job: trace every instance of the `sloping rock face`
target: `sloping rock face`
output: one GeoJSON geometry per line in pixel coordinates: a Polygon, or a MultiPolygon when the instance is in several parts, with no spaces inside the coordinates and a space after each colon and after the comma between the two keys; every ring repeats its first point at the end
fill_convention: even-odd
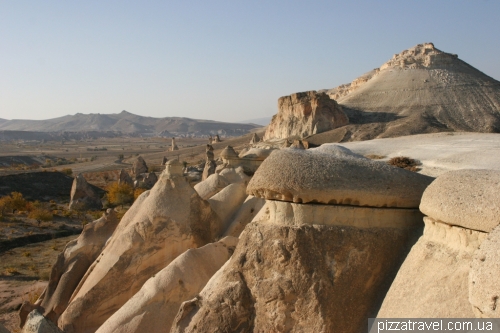
{"type": "Polygon", "coordinates": [[[155,333],[168,332],[182,302],[191,299],[199,293],[209,280],[231,256],[239,239],[234,237],[226,237],[218,242],[209,244],[197,249],[188,250],[178,257],[167,266],[148,280],[136,294],[98,329],[96,333],[113,333],[117,332],[124,333],[155,333]]]}
{"type": "Polygon", "coordinates": [[[121,169],[118,182],[120,184],[126,184],[132,187],[134,186],[133,180],[132,179],[126,170],[122,169],[121,169]]]}
{"type": "Polygon", "coordinates": [[[498,250],[500,247],[500,228],[498,225],[480,245],[480,247],[474,254],[469,275],[468,287],[469,291],[469,299],[476,317],[485,318],[500,318],[500,308],[497,303],[500,297],[500,282],[498,278],[500,274],[500,254],[498,250]]]}
{"type": "Polygon", "coordinates": [[[69,205],[69,209],[78,210],[86,210],[93,209],[97,210],[102,209],[102,203],[100,199],[96,193],[92,188],[87,182],[82,174],[80,174],[74,179],[71,191],[71,200],[69,205]]]}
{"type": "Polygon", "coordinates": [[[346,115],[338,104],[324,93],[319,93],[315,91],[309,91],[307,92],[297,93],[279,98],[278,103],[278,113],[272,119],[264,135],[263,140],[278,139],[283,139],[292,136],[304,137],[334,129],[348,124],[349,121],[346,115]]]}
{"type": "Polygon", "coordinates": [[[220,222],[208,203],[200,198],[182,175],[182,165],[176,160],[171,160],[153,189],[145,192],[138,198],[124,216],[102,253],[89,269],[72,296],[68,307],[59,320],[59,326],[66,332],[93,332],[141,288],[145,281],[165,267],[174,259],[188,249],[202,246],[212,241],[220,232],[220,222]]]}
{"type": "MultiPolygon", "coordinates": [[[[421,231],[421,214],[416,207],[400,208],[393,200],[393,192],[398,193],[405,185],[401,182],[391,189],[376,182],[365,183],[366,179],[357,177],[357,173],[345,173],[347,180],[371,194],[381,185],[386,193],[385,198],[380,197],[380,202],[385,208],[344,205],[294,203],[289,201],[280,201],[280,197],[273,196],[240,235],[240,240],[233,256],[212,278],[199,296],[183,303],[170,332],[184,332],[359,332],[366,329],[366,318],[374,316],[401,263],[421,231]]],[[[292,154],[286,156],[303,162],[298,164],[283,164],[281,159],[271,160],[278,151],[265,160],[250,182],[248,188],[259,188],[255,195],[265,196],[271,188],[277,193],[274,175],[266,171],[278,167],[284,175],[290,175],[291,169],[308,170],[306,161],[316,160],[319,165],[326,166],[325,173],[329,175],[341,172],[331,161],[329,153],[309,153],[303,150],[291,150],[292,154]],[[262,169],[266,163],[274,163],[267,169],[262,169]],[[303,161],[299,156],[307,157],[303,161]],[[321,162],[325,158],[329,163],[321,162]]],[[[301,192],[312,184],[314,189],[322,183],[325,191],[335,188],[334,182],[324,182],[325,178],[315,170],[311,173],[316,176],[307,178],[310,182],[294,182],[296,192],[301,192]]],[[[364,158],[348,157],[341,160],[346,169],[359,161],[358,170],[361,174],[371,172],[364,158]]],[[[382,179],[388,179],[393,170],[380,170],[382,179]]],[[[422,194],[423,188],[414,187],[409,190],[422,194]]],[[[427,178],[417,174],[416,178],[425,183],[427,178]]]]}
{"type": "Polygon", "coordinates": [[[43,295],[40,305],[43,311],[43,315],[56,323],[59,317],[65,311],[71,296],[89,267],[99,255],[106,242],[112,234],[119,222],[114,210],[108,209],[106,213],[99,219],[84,226],[82,233],[78,238],[68,243],[62,253],[58,256],[55,264],[52,269],[48,285],[43,295]]]}
{"type": "Polygon", "coordinates": [[[367,140],[376,138],[395,137],[414,134],[451,131],[488,132],[500,133],[500,82],[486,75],[458,58],[456,54],[447,53],[435,48],[432,43],[424,43],[403,51],[377,69],[368,73],[357,79],[347,87],[338,87],[328,92],[331,98],[335,98],[349,118],[349,125],[344,128],[321,134],[310,139],[317,143],[367,140]]]}
{"type": "MultiPolygon", "coordinates": [[[[455,318],[481,316],[481,310],[488,316],[495,313],[487,311],[492,303],[492,299],[498,292],[495,284],[487,281],[490,277],[481,268],[497,266],[496,256],[485,256],[490,245],[481,246],[491,230],[497,226],[500,222],[495,212],[498,208],[498,185],[500,181],[500,172],[489,170],[459,170],[446,173],[436,179],[424,192],[420,206],[420,210],[429,216],[424,219],[425,225],[424,233],[412,249],[401,268],[388,293],[377,316],[382,318],[399,317],[426,317],[430,318],[443,317],[455,318]],[[411,305],[407,299],[412,299],[411,305]]],[[[490,242],[494,243],[495,236],[491,235],[490,242]]]]}
{"type": "Polygon", "coordinates": [[[136,179],[142,174],[148,172],[148,167],[144,159],[140,156],[138,156],[135,160],[133,164],[132,171],[133,174],[136,179]]]}

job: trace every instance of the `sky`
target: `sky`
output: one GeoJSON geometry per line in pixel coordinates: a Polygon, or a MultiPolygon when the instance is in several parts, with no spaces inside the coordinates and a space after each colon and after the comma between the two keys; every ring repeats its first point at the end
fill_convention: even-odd
{"type": "Polygon", "coordinates": [[[451,53],[495,79],[500,80],[500,0],[425,0],[279,1],[268,0],[237,1],[198,0],[184,1],[169,0],[161,1],[51,1],[0,0],[0,119],[48,119],[76,113],[118,113],[124,110],[140,115],[156,117],[176,116],[224,121],[238,121],[270,116],[277,113],[277,98],[299,91],[328,89],[353,80],[364,73],[380,66],[395,54],[421,43],[432,42],[440,50],[451,53]]]}

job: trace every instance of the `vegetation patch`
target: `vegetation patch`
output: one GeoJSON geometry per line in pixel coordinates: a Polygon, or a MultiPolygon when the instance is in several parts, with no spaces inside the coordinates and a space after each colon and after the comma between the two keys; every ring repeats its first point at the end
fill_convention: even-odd
{"type": "Polygon", "coordinates": [[[416,172],[420,170],[421,169],[416,167],[421,164],[417,161],[408,157],[401,156],[403,157],[394,157],[389,160],[388,163],[390,165],[401,168],[411,171],[416,172]]]}

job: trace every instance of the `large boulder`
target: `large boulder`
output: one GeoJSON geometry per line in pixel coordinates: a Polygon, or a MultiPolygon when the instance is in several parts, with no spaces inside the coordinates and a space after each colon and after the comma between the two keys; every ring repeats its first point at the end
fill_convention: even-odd
{"type": "Polygon", "coordinates": [[[259,167],[262,163],[273,151],[273,149],[251,148],[250,149],[240,153],[239,156],[240,160],[239,161],[239,165],[244,169],[246,173],[253,174],[259,167]]]}
{"type": "Polygon", "coordinates": [[[432,182],[433,178],[363,158],[341,158],[331,154],[318,151],[309,151],[284,149],[273,152],[262,164],[256,174],[266,174],[266,177],[254,177],[250,183],[248,189],[249,194],[272,200],[290,201],[297,203],[311,203],[338,204],[358,206],[406,208],[418,207],[423,191],[432,182]]]}
{"type": "Polygon", "coordinates": [[[424,194],[420,208],[423,213],[439,221],[453,225],[458,225],[464,228],[488,232],[492,231],[499,223],[500,211],[500,172],[496,170],[469,170],[465,169],[446,173],[438,177],[429,187],[424,194]]]}
{"type": "Polygon", "coordinates": [[[27,317],[26,323],[23,328],[22,333],[63,333],[56,325],[49,320],[44,317],[41,313],[36,310],[32,310],[27,317]]]}
{"type": "Polygon", "coordinates": [[[206,200],[213,196],[230,184],[228,180],[223,176],[216,173],[211,175],[206,179],[199,183],[194,186],[194,188],[199,195],[202,199],[206,200]]]}
{"type": "MultiPolygon", "coordinates": [[[[171,332],[307,332],[358,332],[366,329],[366,318],[374,316],[401,263],[421,231],[422,215],[417,209],[419,200],[405,208],[401,208],[400,202],[394,200],[395,193],[402,193],[407,184],[392,180],[405,178],[390,168],[374,166],[375,162],[350,157],[333,164],[330,154],[292,150],[286,160],[301,161],[296,163],[283,163],[283,158],[273,159],[274,155],[280,155],[281,151],[275,152],[265,160],[248,185],[248,189],[260,198],[267,198],[268,191],[281,194],[272,197],[239,236],[240,240],[233,256],[210,280],[199,296],[182,304],[171,332]],[[284,178],[268,171],[276,168],[285,175],[294,175],[289,180],[297,193],[320,188],[310,202],[318,200],[329,191],[340,191],[342,184],[350,184],[348,188],[364,188],[367,193],[380,193],[375,204],[385,207],[323,204],[306,204],[280,200],[287,197],[289,188],[280,187],[284,178]],[[374,181],[366,184],[367,176],[359,177],[357,173],[343,171],[339,164],[346,168],[354,168],[361,173],[381,177],[387,183],[374,181]],[[349,178],[336,181],[324,175],[343,176],[349,178]],[[322,173],[315,168],[309,169],[310,165],[323,166],[322,173]]],[[[429,178],[403,170],[414,184],[428,184],[429,178]]],[[[420,197],[425,186],[407,187],[408,197],[420,197]]],[[[340,193],[338,202],[345,202],[340,193]]],[[[345,195],[354,198],[347,190],[345,195]]]]}
{"type": "Polygon", "coordinates": [[[324,93],[319,93],[315,91],[309,91],[307,92],[296,93],[279,98],[278,103],[278,113],[272,119],[264,135],[263,140],[278,139],[285,139],[292,136],[303,138],[313,134],[324,132],[339,127],[349,124],[348,118],[337,102],[324,93]]]}
{"type": "MultiPolygon", "coordinates": [[[[388,293],[378,314],[379,317],[449,317],[453,318],[464,317],[474,317],[475,313],[469,302],[470,299],[476,309],[486,310],[491,300],[486,299],[487,295],[495,295],[498,291],[489,289],[492,285],[486,282],[480,268],[481,264],[476,261],[473,272],[470,267],[477,250],[493,228],[498,225],[500,221],[495,213],[499,211],[498,194],[500,179],[500,172],[487,170],[459,170],[446,173],[438,177],[424,192],[419,209],[426,214],[424,234],[413,247],[401,268],[388,293]],[[470,278],[477,283],[472,286],[472,295],[470,289],[470,278]],[[411,305],[407,299],[412,299],[411,305]]],[[[491,255],[489,263],[494,266],[495,257],[491,255]]],[[[489,246],[485,245],[484,252],[489,246]]]]}
{"type": "Polygon", "coordinates": [[[112,333],[116,332],[125,333],[153,333],[168,332],[182,302],[193,298],[201,291],[208,281],[231,256],[238,241],[236,237],[226,237],[218,242],[209,244],[196,249],[190,249],[179,256],[166,267],[149,279],[135,295],[116,312],[98,329],[96,333],[112,333]]]}
{"type": "MultiPolygon", "coordinates": [[[[99,255],[106,242],[112,234],[119,222],[114,210],[108,209],[101,218],[84,226],[83,230],[78,238],[69,242],[64,249],[58,256],[56,262],[52,268],[49,279],[49,283],[41,298],[39,305],[44,316],[56,323],[60,315],[64,312],[73,293],[87,270],[94,261],[99,255]]],[[[26,319],[21,317],[21,324],[26,319]]]]}
{"type": "Polygon", "coordinates": [[[132,172],[136,180],[141,174],[149,172],[148,171],[148,167],[144,159],[140,156],[139,156],[134,160],[132,168],[132,172]]]}
{"type": "Polygon", "coordinates": [[[200,198],[196,192],[182,175],[182,165],[176,160],[170,160],[154,188],[141,194],[124,216],[99,257],[91,266],[75,291],[66,310],[59,319],[59,326],[66,332],[93,332],[141,288],[145,281],[165,267],[180,254],[191,248],[196,248],[211,242],[219,235],[221,226],[217,216],[211,209],[209,203],[200,198]]]}
{"type": "Polygon", "coordinates": [[[81,173],[73,181],[71,192],[71,196],[70,200],[69,209],[76,210],[98,210],[102,209],[102,204],[101,200],[96,192],[92,188],[81,173]]]}

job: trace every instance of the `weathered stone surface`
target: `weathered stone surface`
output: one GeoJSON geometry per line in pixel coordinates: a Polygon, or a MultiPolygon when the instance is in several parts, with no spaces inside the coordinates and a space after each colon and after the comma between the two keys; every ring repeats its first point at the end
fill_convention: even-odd
{"type": "Polygon", "coordinates": [[[223,231],[227,229],[232,220],[231,219],[244,202],[247,196],[246,191],[246,185],[243,181],[238,183],[234,183],[229,185],[213,196],[207,200],[209,202],[212,209],[220,218],[222,228],[220,229],[223,231]]]}
{"type": "Polygon", "coordinates": [[[176,137],[172,137],[172,141],[170,149],[172,151],[179,150],[179,149],[176,143],[175,138],[176,137]]]}
{"type": "Polygon", "coordinates": [[[231,256],[238,242],[236,237],[227,237],[215,243],[211,243],[196,249],[189,249],[174,260],[166,267],[149,279],[135,295],[116,312],[98,329],[96,333],[153,333],[168,332],[182,302],[194,297],[199,293],[209,280],[231,256]]]}
{"type": "MultiPolygon", "coordinates": [[[[84,226],[83,230],[78,238],[68,243],[62,252],[58,255],[57,260],[52,268],[48,285],[42,296],[39,305],[41,313],[55,323],[66,308],[71,296],[89,267],[99,255],[106,242],[112,234],[119,222],[114,210],[108,209],[101,218],[84,226]]],[[[25,313],[20,311],[21,328],[25,319],[25,313]]]]}
{"type": "Polygon", "coordinates": [[[364,156],[357,154],[346,148],[337,144],[324,144],[319,147],[315,148],[311,148],[310,151],[321,153],[329,154],[336,157],[345,158],[350,158],[348,157],[366,159],[364,156]]]}
{"type": "Polygon", "coordinates": [[[71,191],[71,200],[69,205],[69,209],[78,210],[87,210],[91,209],[98,210],[102,209],[102,204],[101,200],[95,191],[91,187],[87,182],[82,174],[80,174],[74,179],[71,191]]]}
{"type": "Polygon", "coordinates": [[[153,187],[156,183],[158,180],[156,173],[152,172],[146,174],[143,180],[143,182],[147,189],[149,189],[153,187]]]}
{"type": "Polygon", "coordinates": [[[132,173],[136,179],[140,175],[148,172],[148,167],[144,159],[140,156],[138,156],[133,163],[132,169],[132,173]]]}
{"type": "Polygon", "coordinates": [[[312,225],[290,226],[261,222],[248,224],[240,237],[240,241],[231,259],[212,277],[199,296],[182,304],[171,332],[215,332],[359,332],[366,329],[366,318],[374,315],[400,263],[407,253],[409,240],[415,235],[411,228],[357,228],[345,226],[332,226],[312,225]]]}
{"type": "Polygon", "coordinates": [[[230,184],[234,183],[245,182],[247,185],[251,178],[244,173],[244,169],[242,167],[239,167],[235,168],[227,168],[223,170],[218,175],[222,176],[228,180],[230,184]]]}
{"type": "Polygon", "coordinates": [[[463,170],[451,171],[439,176],[424,192],[420,206],[421,211],[425,214],[435,219],[448,224],[461,226],[465,228],[482,231],[489,232],[500,223],[500,171],[492,170],[463,170]]]}
{"type": "Polygon", "coordinates": [[[182,176],[182,166],[177,160],[168,161],[165,170],[154,187],[140,195],[124,216],[99,257],[91,266],[75,291],[66,310],[59,319],[59,326],[67,333],[93,332],[141,288],[144,282],[166,266],[179,255],[188,249],[202,246],[210,242],[220,234],[220,222],[208,203],[200,198],[196,192],[182,176]]]}
{"type": "Polygon", "coordinates": [[[220,155],[223,161],[223,164],[219,167],[226,168],[233,168],[238,167],[240,163],[240,159],[238,155],[232,146],[226,146],[222,151],[220,155]]]}
{"type": "Polygon", "coordinates": [[[0,333],[10,333],[10,331],[6,329],[4,325],[1,323],[0,324],[0,333]]]}
{"type": "MultiPolygon", "coordinates": [[[[43,313],[43,310],[38,303],[39,303],[40,298],[34,302],[36,303],[34,304],[29,301],[23,301],[20,308],[18,313],[19,317],[19,328],[23,328],[26,322],[28,316],[32,311],[37,310],[39,311],[37,312],[43,313]]],[[[40,297],[43,297],[46,290],[45,290],[40,297]]]]}
{"type": "Polygon", "coordinates": [[[224,236],[231,236],[238,237],[244,229],[246,225],[252,221],[253,219],[265,205],[265,199],[252,196],[248,196],[244,202],[233,216],[230,223],[228,227],[224,233],[224,236]]]}
{"type": "Polygon", "coordinates": [[[424,220],[425,224],[424,234],[413,247],[401,267],[385,298],[377,316],[381,318],[470,318],[474,316],[469,300],[468,284],[470,263],[474,252],[487,235],[486,233],[440,223],[426,216],[424,220]]]}
{"type": "Polygon", "coordinates": [[[249,150],[243,151],[239,154],[239,165],[244,169],[246,173],[253,174],[259,167],[262,163],[275,149],[250,148],[249,150]]]}
{"type": "Polygon", "coordinates": [[[206,200],[213,196],[219,192],[224,188],[230,184],[230,183],[225,177],[218,174],[211,175],[205,180],[195,185],[194,188],[199,195],[202,199],[206,200]]]}
{"type": "Polygon", "coordinates": [[[63,333],[56,325],[46,318],[40,313],[36,310],[32,310],[34,311],[30,312],[27,318],[26,323],[23,328],[22,333],[63,333]]]}
{"type": "Polygon", "coordinates": [[[252,136],[251,141],[250,139],[250,144],[255,144],[259,142],[260,142],[260,137],[256,134],[258,133],[254,133],[252,136]]]}
{"type": "Polygon", "coordinates": [[[168,160],[167,157],[164,156],[162,159],[161,164],[161,166],[165,166],[168,160]]]}
{"type": "Polygon", "coordinates": [[[432,182],[433,178],[398,168],[392,167],[387,164],[359,158],[340,158],[329,154],[311,151],[284,149],[273,152],[261,165],[250,182],[247,189],[248,194],[268,199],[308,203],[340,204],[361,206],[413,208],[418,207],[423,191],[432,182]]]}
{"type": "Polygon", "coordinates": [[[315,91],[309,91],[307,92],[297,93],[279,98],[278,103],[278,113],[272,119],[264,135],[263,140],[280,139],[296,136],[303,138],[309,135],[316,134],[346,125],[350,122],[341,107],[324,93],[319,93],[315,91]]]}
{"type": "Polygon", "coordinates": [[[499,302],[500,294],[500,281],[498,277],[500,276],[500,227],[496,226],[493,230],[481,244],[478,250],[476,250],[472,260],[468,283],[469,299],[476,317],[489,318],[500,318],[500,312],[499,302]]]}
{"type": "Polygon", "coordinates": [[[134,183],[132,179],[128,173],[125,169],[121,169],[118,182],[120,184],[126,184],[132,187],[134,186],[134,183]]]}

